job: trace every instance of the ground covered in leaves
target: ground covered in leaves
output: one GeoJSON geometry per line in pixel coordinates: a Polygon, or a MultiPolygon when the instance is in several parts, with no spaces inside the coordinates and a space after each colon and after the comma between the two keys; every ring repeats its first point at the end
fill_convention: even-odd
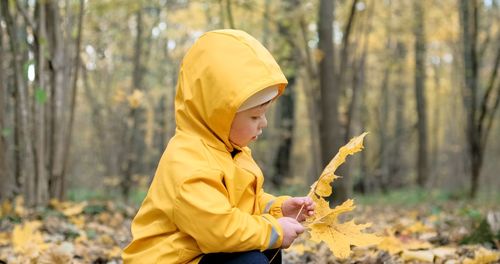
{"type": "MultiPolygon", "coordinates": [[[[437,204],[429,203],[411,206],[393,205],[359,205],[346,219],[353,218],[358,222],[372,222],[372,232],[382,237],[382,242],[377,246],[353,248],[350,257],[346,259],[337,259],[324,243],[313,243],[304,236],[300,237],[284,254],[284,263],[473,263],[500,263],[500,205],[469,204],[465,202],[448,201],[437,204]]],[[[135,212],[134,208],[111,202],[83,202],[77,203],[52,201],[49,207],[36,210],[28,210],[22,205],[22,201],[18,199],[14,204],[3,203],[0,213],[0,263],[121,263],[121,250],[130,240],[130,223],[135,212]]]]}

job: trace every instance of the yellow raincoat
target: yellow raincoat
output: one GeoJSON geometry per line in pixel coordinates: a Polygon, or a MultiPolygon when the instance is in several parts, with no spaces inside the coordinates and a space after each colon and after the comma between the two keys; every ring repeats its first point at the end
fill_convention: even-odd
{"type": "Polygon", "coordinates": [[[275,197],[264,192],[262,188],[264,179],[261,171],[253,159],[249,147],[238,148],[229,142],[229,133],[232,121],[239,106],[248,98],[260,90],[273,85],[278,85],[280,95],[288,82],[272,56],[256,39],[244,32],[235,30],[218,30],[205,33],[187,53],[180,68],[175,106],[177,128],[175,135],[170,141],[161,159],[148,193],[132,223],[133,240],[123,252],[124,263],[198,263],[203,253],[232,252],[278,248],[282,242],[282,230],[276,219],[281,217],[281,203],[289,197],[275,197]]]}

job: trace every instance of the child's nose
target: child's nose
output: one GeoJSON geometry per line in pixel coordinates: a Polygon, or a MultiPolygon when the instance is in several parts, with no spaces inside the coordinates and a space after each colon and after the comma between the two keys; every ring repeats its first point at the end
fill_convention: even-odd
{"type": "Polygon", "coordinates": [[[265,115],[264,115],[262,119],[261,126],[259,127],[263,128],[267,127],[267,119],[265,115]]]}

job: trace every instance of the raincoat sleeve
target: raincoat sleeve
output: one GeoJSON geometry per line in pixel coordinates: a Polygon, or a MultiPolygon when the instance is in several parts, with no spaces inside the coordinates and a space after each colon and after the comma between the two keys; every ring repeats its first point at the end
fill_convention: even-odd
{"type": "Polygon", "coordinates": [[[276,197],[272,195],[265,192],[264,192],[261,188],[259,198],[260,206],[263,210],[262,213],[265,214],[270,214],[276,218],[280,218],[283,217],[282,210],[282,205],[284,201],[292,197],[288,196],[282,196],[276,197]]]}
{"type": "Polygon", "coordinates": [[[262,251],[273,248],[277,248],[281,246],[283,234],[281,227],[275,218],[269,214],[253,215],[241,211],[230,204],[227,191],[222,181],[222,176],[220,171],[206,169],[198,172],[183,181],[178,192],[173,215],[175,223],[179,229],[194,238],[203,253],[224,252],[238,252],[258,249],[262,251]]]}

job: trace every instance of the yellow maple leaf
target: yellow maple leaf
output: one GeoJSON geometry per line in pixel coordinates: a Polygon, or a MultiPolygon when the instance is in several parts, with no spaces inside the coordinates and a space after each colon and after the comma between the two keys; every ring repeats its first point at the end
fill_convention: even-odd
{"type": "Polygon", "coordinates": [[[372,225],[370,223],[362,224],[356,224],[353,220],[342,223],[337,220],[339,215],[351,211],[355,208],[353,200],[349,199],[341,205],[337,206],[333,209],[328,210],[324,208],[320,209],[320,211],[327,211],[327,215],[319,215],[309,226],[310,228],[311,240],[317,242],[325,241],[335,256],[339,258],[346,258],[351,254],[350,246],[367,246],[377,244],[380,242],[380,238],[371,233],[363,233],[364,230],[372,225]]]}
{"type": "Polygon", "coordinates": [[[44,242],[42,235],[37,229],[42,225],[40,221],[30,221],[32,222],[27,222],[22,225],[16,225],[12,233],[12,244],[15,252],[24,254],[25,255],[29,255],[32,257],[37,257],[42,250],[47,247],[44,242]]]}
{"type": "Polygon", "coordinates": [[[332,195],[332,189],[330,185],[332,181],[339,177],[334,174],[339,166],[345,162],[347,156],[355,154],[363,149],[363,138],[369,133],[365,132],[365,133],[353,138],[345,145],[340,148],[338,152],[325,168],[319,178],[311,187],[311,192],[319,196],[326,197],[332,195]]]}
{"type": "Polygon", "coordinates": [[[339,166],[345,162],[346,157],[362,150],[363,146],[363,138],[368,133],[364,133],[350,140],[349,143],[342,147],[332,160],[326,167],[316,182],[311,186],[311,190],[308,195],[316,202],[315,215],[307,219],[306,223],[308,226],[312,241],[318,242],[325,241],[335,256],[339,258],[347,258],[351,252],[350,245],[359,246],[367,246],[377,244],[382,240],[374,234],[362,232],[371,225],[370,223],[362,224],[356,224],[353,220],[341,223],[338,218],[342,214],[352,211],[355,207],[353,199],[349,199],[342,204],[332,209],[329,206],[329,202],[322,198],[332,194],[331,182],[337,178],[334,173],[339,166]]]}

